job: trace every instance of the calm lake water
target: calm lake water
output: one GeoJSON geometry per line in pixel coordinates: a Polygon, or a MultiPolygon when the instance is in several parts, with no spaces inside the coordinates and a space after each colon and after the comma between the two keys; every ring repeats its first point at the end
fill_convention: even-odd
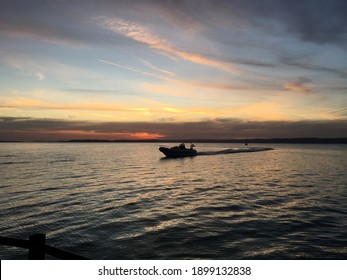
{"type": "MultiPolygon", "coordinates": [[[[217,153],[225,149],[245,148],[240,144],[196,144],[198,150],[204,154],[193,158],[165,159],[158,149],[159,145],[151,143],[0,143],[0,236],[28,239],[29,234],[41,232],[47,233],[47,244],[71,251],[93,259],[347,259],[347,145],[287,145],[275,144],[261,145],[251,144],[250,147],[271,147],[275,150],[249,153],[217,153]]],[[[0,259],[26,259],[28,250],[0,245],[0,259]]]]}

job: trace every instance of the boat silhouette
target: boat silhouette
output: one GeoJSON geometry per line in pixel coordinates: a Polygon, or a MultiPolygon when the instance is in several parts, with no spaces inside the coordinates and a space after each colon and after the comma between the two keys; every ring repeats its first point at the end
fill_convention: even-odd
{"type": "Polygon", "coordinates": [[[181,145],[171,147],[161,146],[159,149],[165,156],[171,158],[190,157],[197,156],[197,150],[194,149],[194,144],[191,144],[190,149],[186,148],[184,143],[179,144],[181,145]]]}

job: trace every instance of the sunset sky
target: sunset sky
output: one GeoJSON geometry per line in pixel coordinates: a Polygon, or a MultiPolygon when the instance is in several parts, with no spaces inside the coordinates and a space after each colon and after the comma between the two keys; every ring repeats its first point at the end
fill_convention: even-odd
{"type": "Polygon", "coordinates": [[[227,1],[173,1],[49,0],[0,0],[0,140],[135,139],[158,139],[199,138],[206,139],[294,137],[347,137],[347,0],[314,1],[297,0],[227,1]]]}

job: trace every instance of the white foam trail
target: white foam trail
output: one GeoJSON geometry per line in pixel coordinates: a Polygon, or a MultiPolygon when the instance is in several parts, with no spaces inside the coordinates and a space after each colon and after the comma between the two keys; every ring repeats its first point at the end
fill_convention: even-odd
{"type": "Polygon", "coordinates": [[[255,152],[266,151],[273,150],[273,148],[261,147],[252,147],[248,148],[238,148],[228,149],[217,151],[198,152],[198,155],[211,155],[228,154],[238,153],[255,152]]]}

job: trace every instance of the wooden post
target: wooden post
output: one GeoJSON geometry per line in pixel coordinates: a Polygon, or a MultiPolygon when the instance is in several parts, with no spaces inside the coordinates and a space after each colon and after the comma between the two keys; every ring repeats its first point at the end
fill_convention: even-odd
{"type": "Polygon", "coordinates": [[[29,248],[28,259],[31,260],[44,260],[45,258],[45,245],[46,235],[43,233],[37,233],[39,234],[34,234],[30,236],[29,237],[29,248]]]}

